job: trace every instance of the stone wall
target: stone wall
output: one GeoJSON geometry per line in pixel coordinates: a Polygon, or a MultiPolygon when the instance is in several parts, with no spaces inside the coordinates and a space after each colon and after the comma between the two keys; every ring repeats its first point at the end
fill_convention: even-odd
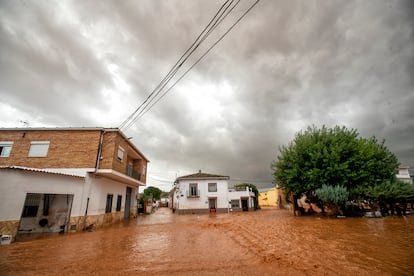
{"type": "Polygon", "coordinates": [[[17,233],[19,224],[19,220],[14,220],[10,221],[0,221],[0,234],[3,235],[13,235],[13,241],[17,233]]]}
{"type": "MultiPolygon", "coordinates": [[[[88,229],[97,229],[119,223],[123,221],[124,217],[124,212],[115,212],[113,213],[109,213],[98,215],[88,215],[85,221],[83,216],[81,217],[71,217],[70,222],[69,228],[68,232],[82,231],[84,227],[88,229]]],[[[131,209],[130,214],[130,218],[135,218],[137,214],[137,210],[131,209]]]]}

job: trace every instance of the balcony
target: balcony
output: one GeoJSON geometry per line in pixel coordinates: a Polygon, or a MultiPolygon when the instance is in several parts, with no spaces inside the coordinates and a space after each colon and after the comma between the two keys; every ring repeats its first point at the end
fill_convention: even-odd
{"type": "Polygon", "coordinates": [[[126,175],[127,175],[139,181],[141,181],[141,174],[134,170],[132,168],[128,166],[127,170],[126,171],[126,175]]]}

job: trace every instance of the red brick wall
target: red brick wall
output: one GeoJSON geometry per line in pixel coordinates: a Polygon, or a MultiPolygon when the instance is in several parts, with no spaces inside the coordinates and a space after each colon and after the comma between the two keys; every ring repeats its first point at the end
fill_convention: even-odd
{"type": "Polygon", "coordinates": [[[128,141],[121,135],[117,132],[107,132],[104,136],[104,140],[102,154],[102,158],[100,161],[99,169],[112,169],[124,174],[126,174],[127,169],[129,161],[133,161],[133,169],[141,174],[141,181],[145,183],[146,181],[146,175],[143,175],[142,174],[143,168],[147,166],[147,162],[141,155],[137,160],[135,154],[132,153],[128,141]],[[121,146],[124,150],[124,157],[122,161],[118,160],[118,147],[121,146]]]}
{"type": "MultiPolygon", "coordinates": [[[[9,157],[0,157],[0,166],[21,166],[39,168],[94,168],[96,164],[96,160],[98,152],[101,133],[101,129],[91,130],[76,130],[59,129],[55,130],[0,130],[0,141],[13,141],[12,149],[9,157]],[[34,141],[50,141],[47,157],[28,157],[30,145],[34,141]]],[[[102,157],[99,161],[99,169],[112,169],[126,175],[128,161],[133,161],[134,170],[142,174],[143,168],[147,166],[147,161],[141,156],[137,157],[137,153],[133,153],[129,145],[129,141],[116,131],[106,131],[103,137],[103,146],[101,156],[102,157]],[[122,161],[117,159],[119,145],[124,149],[124,157],[122,161]]],[[[140,180],[145,183],[146,178],[143,174],[140,180]]]]}
{"type": "Polygon", "coordinates": [[[100,130],[16,130],[8,131],[0,130],[0,141],[13,141],[12,149],[9,157],[0,157],[0,165],[9,165],[43,168],[90,168],[95,166],[100,135],[100,130]],[[47,157],[28,157],[28,156],[31,141],[50,141],[47,157]]]}

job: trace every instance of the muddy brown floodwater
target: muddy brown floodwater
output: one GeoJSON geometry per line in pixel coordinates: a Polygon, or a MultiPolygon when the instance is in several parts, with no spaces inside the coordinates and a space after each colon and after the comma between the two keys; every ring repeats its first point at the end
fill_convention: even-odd
{"type": "Polygon", "coordinates": [[[403,217],[391,217],[375,219],[357,218],[334,219],[313,217],[295,217],[287,211],[268,208],[253,212],[221,214],[185,215],[172,214],[168,208],[161,208],[151,215],[142,216],[123,224],[91,232],[45,237],[39,239],[0,246],[0,275],[57,275],[88,274],[121,275],[126,274],[154,275],[316,275],[414,275],[414,215],[403,217]]]}

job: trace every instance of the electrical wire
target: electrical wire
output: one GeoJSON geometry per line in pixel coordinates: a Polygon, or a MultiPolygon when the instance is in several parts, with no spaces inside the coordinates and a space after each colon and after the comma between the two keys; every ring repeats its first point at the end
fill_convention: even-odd
{"type": "Polygon", "coordinates": [[[135,111],[133,116],[129,118],[129,122],[123,125],[126,131],[130,127],[151,103],[159,94],[165,87],[168,83],[175,75],[180,68],[189,57],[208,36],[222,21],[228,14],[222,16],[226,11],[232,4],[234,0],[232,0],[228,5],[226,4],[230,1],[226,1],[220,8],[216,14],[206,27],[197,38],[193,43],[176,63],[167,75],[140,107],[135,111]]]}
{"type": "Polygon", "coordinates": [[[217,26],[221,23],[223,19],[223,15],[233,3],[234,0],[232,0],[229,4],[229,0],[226,0],[219,9],[214,16],[203,30],[196,39],[173,66],[167,74],[139,107],[118,127],[121,128],[129,128],[129,125],[133,118],[139,116],[141,110],[145,109],[160,92],[168,83],[175,75],[177,72],[189,57],[200,45],[217,26]]]}
{"type": "Polygon", "coordinates": [[[157,87],[137,109],[123,122],[119,128],[125,131],[130,128],[133,124],[141,118],[170,91],[180,81],[216,46],[257,4],[261,0],[256,0],[227,30],[223,35],[222,35],[180,76],[167,90],[163,92],[159,98],[152,104],[150,103],[160,94],[162,90],[175,75],[178,70],[190,56],[211,33],[233,10],[240,2],[240,0],[232,7],[233,1],[231,1],[229,5],[226,4],[230,1],[227,1],[221,6],[219,10],[203,31],[197,38],[190,48],[186,51],[173,67],[167,75],[157,87]],[[206,30],[208,31],[204,34],[203,34],[206,30]]]}
{"type": "Polygon", "coordinates": [[[242,19],[260,0],[256,0],[256,2],[244,13],[239,18],[219,39],[199,58],[197,59],[195,63],[188,68],[174,83],[174,84],[167,89],[155,102],[138,117],[134,120],[134,122],[138,120],[144,115],[169,92],[170,92],[172,88],[174,88],[176,84],[188,74],[188,72],[192,70],[209,52],[227,35],[242,19]]]}

